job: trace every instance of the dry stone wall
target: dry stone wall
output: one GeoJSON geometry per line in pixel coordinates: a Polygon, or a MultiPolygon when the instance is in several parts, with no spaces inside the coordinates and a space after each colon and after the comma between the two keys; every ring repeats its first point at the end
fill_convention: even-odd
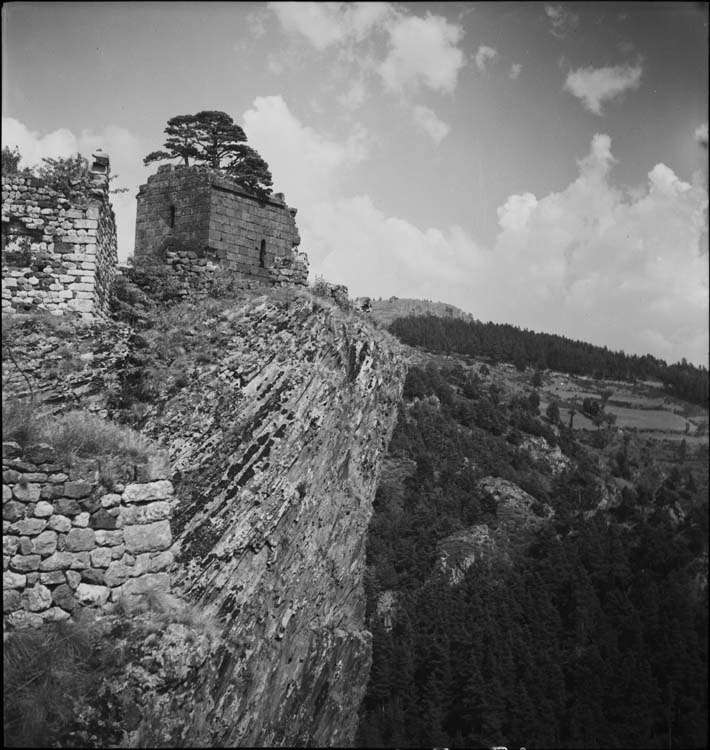
{"type": "Polygon", "coordinates": [[[109,164],[106,155],[96,155],[92,168],[92,184],[86,204],[73,203],[37,178],[18,174],[2,177],[2,313],[11,314],[47,310],[56,315],[78,314],[85,319],[104,318],[107,312],[110,287],[117,263],[115,218],[108,197],[109,164]]]}
{"type": "Polygon", "coordinates": [[[243,274],[237,271],[224,268],[218,260],[210,253],[200,254],[191,250],[166,250],[162,261],[144,262],[138,261],[136,267],[126,267],[118,270],[138,286],[148,291],[152,288],[166,288],[171,296],[200,298],[222,293],[227,289],[263,290],[265,285],[284,286],[307,285],[307,263],[296,266],[287,262],[272,270],[267,284],[263,278],[243,274]]]}
{"type": "Polygon", "coordinates": [[[209,284],[216,268],[246,279],[269,284],[307,284],[308,266],[306,255],[295,250],[301,242],[295,222],[296,209],[287,207],[282,194],[261,198],[245,191],[233,181],[214,171],[200,166],[191,167],[164,165],[140,187],[137,199],[135,257],[136,265],[141,267],[160,260],[186,282],[198,288],[209,284]]]}
{"type": "Polygon", "coordinates": [[[59,464],[53,447],[45,444],[30,445],[23,450],[17,443],[7,442],[3,444],[3,610],[6,623],[16,628],[37,627],[48,621],[68,619],[78,608],[89,607],[105,612],[111,612],[122,597],[132,600],[153,589],[169,591],[170,582],[167,570],[173,561],[170,521],[173,504],[173,487],[168,479],[169,467],[167,456],[159,454],[141,468],[137,481],[115,485],[110,491],[98,483],[90,467],[68,469],[59,464]]]}

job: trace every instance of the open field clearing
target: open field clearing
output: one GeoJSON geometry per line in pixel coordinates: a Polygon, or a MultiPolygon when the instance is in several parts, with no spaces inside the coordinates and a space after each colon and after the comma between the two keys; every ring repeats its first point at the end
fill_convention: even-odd
{"type": "Polygon", "coordinates": [[[685,433],[687,427],[689,431],[695,429],[688,420],[677,414],[664,409],[632,408],[617,406],[610,402],[605,409],[617,417],[616,426],[623,428],[630,428],[642,431],[665,431],[685,433]]]}

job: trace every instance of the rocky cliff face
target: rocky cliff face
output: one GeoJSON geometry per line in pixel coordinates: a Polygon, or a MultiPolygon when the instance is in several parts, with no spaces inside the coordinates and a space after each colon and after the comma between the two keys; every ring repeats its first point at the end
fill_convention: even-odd
{"type": "MultiPolygon", "coordinates": [[[[197,364],[189,384],[164,404],[161,414],[150,419],[145,430],[169,446],[177,501],[172,522],[176,563],[172,570],[173,592],[216,616],[221,632],[205,662],[175,697],[183,712],[177,734],[185,741],[220,746],[352,745],[370,665],[370,636],[365,628],[363,582],[366,533],[379,470],[396,417],[405,371],[395,342],[362,319],[302,296],[285,302],[262,298],[216,316],[209,328],[222,334],[221,355],[216,363],[197,364]]],[[[143,721],[162,720],[147,709],[143,721]]]]}
{"type": "Polygon", "coordinates": [[[240,303],[222,300],[186,301],[164,309],[146,307],[141,314],[93,327],[30,319],[14,326],[2,372],[8,398],[32,396],[41,414],[80,407],[104,416],[134,415],[144,435],[169,451],[170,468],[165,475],[175,486],[168,513],[173,545],[157,591],[144,591],[145,603],[111,597],[98,621],[107,658],[113,652],[97,690],[84,696],[66,743],[93,746],[348,746],[354,744],[358,709],[366,687],[371,661],[371,639],[365,623],[364,573],[366,536],[381,465],[397,415],[406,368],[399,343],[357,313],[346,313],[331,301],[283,288],[260,298],[244,292],[240,303]]]}

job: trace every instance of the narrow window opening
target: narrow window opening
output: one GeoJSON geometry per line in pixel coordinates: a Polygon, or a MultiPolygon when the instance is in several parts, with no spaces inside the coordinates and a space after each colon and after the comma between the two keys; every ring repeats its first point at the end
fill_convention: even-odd
{"type": "Polygon", "coordinates": [[[266,261],[266,242],[263,238],[260,245],[260,253],[259,257],[260,267],[265,267],[266,261]]]}
{"type": "Polygon", "coordinates": [[[175,225],[175,216],[176,210],[174,205],[171,205],[170,210],[170,226],[172,229],[175,225]]]}

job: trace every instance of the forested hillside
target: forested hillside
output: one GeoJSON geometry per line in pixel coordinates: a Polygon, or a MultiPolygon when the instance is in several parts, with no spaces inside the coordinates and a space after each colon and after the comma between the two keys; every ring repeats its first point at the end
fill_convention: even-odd
{"type": "Polygon", "coordinates": [[[556,335],[523,330],[515,326],[422,315],[399,318],[391,323],[390,330],[408,345],[423,347],[433,352],[448,352],[489,357],[497,361],[510,361],[521,367],[528,366],[596,377],[631,380],[653,379],[661,381],[669,392],[678,397],[707,408],[710,384],[708,369],[683,362],[670,365],[650,355],[631,355],[556,335]]]}
{"type": "MultiPolygon", "coordinates": [[[[539,414],[537,392],[513,396],[476,366],[431,364],[410,369],[402,405],[375,502],[368,543],[368,617],[374,640],[374,659],[367,694],[361,709],[358,740],[362,746],[585,748],[687,748],[707,745],[707,497],[702,497],[691,469],[683,465],[652,477],[639,439],[607,428],[601,441],[586,433],[587,444],[565,426],[539,414]]],[[[397,328],[430,345],[437,320],[408,320],[397,328]]],[[[440,333],[478,328],[449,320],[440,333]]],[[[513,334],[506,345],[509,351],[525,338],[513,334]]],[[[454,336],[439,343],[453,348],[454,336]]]]}

